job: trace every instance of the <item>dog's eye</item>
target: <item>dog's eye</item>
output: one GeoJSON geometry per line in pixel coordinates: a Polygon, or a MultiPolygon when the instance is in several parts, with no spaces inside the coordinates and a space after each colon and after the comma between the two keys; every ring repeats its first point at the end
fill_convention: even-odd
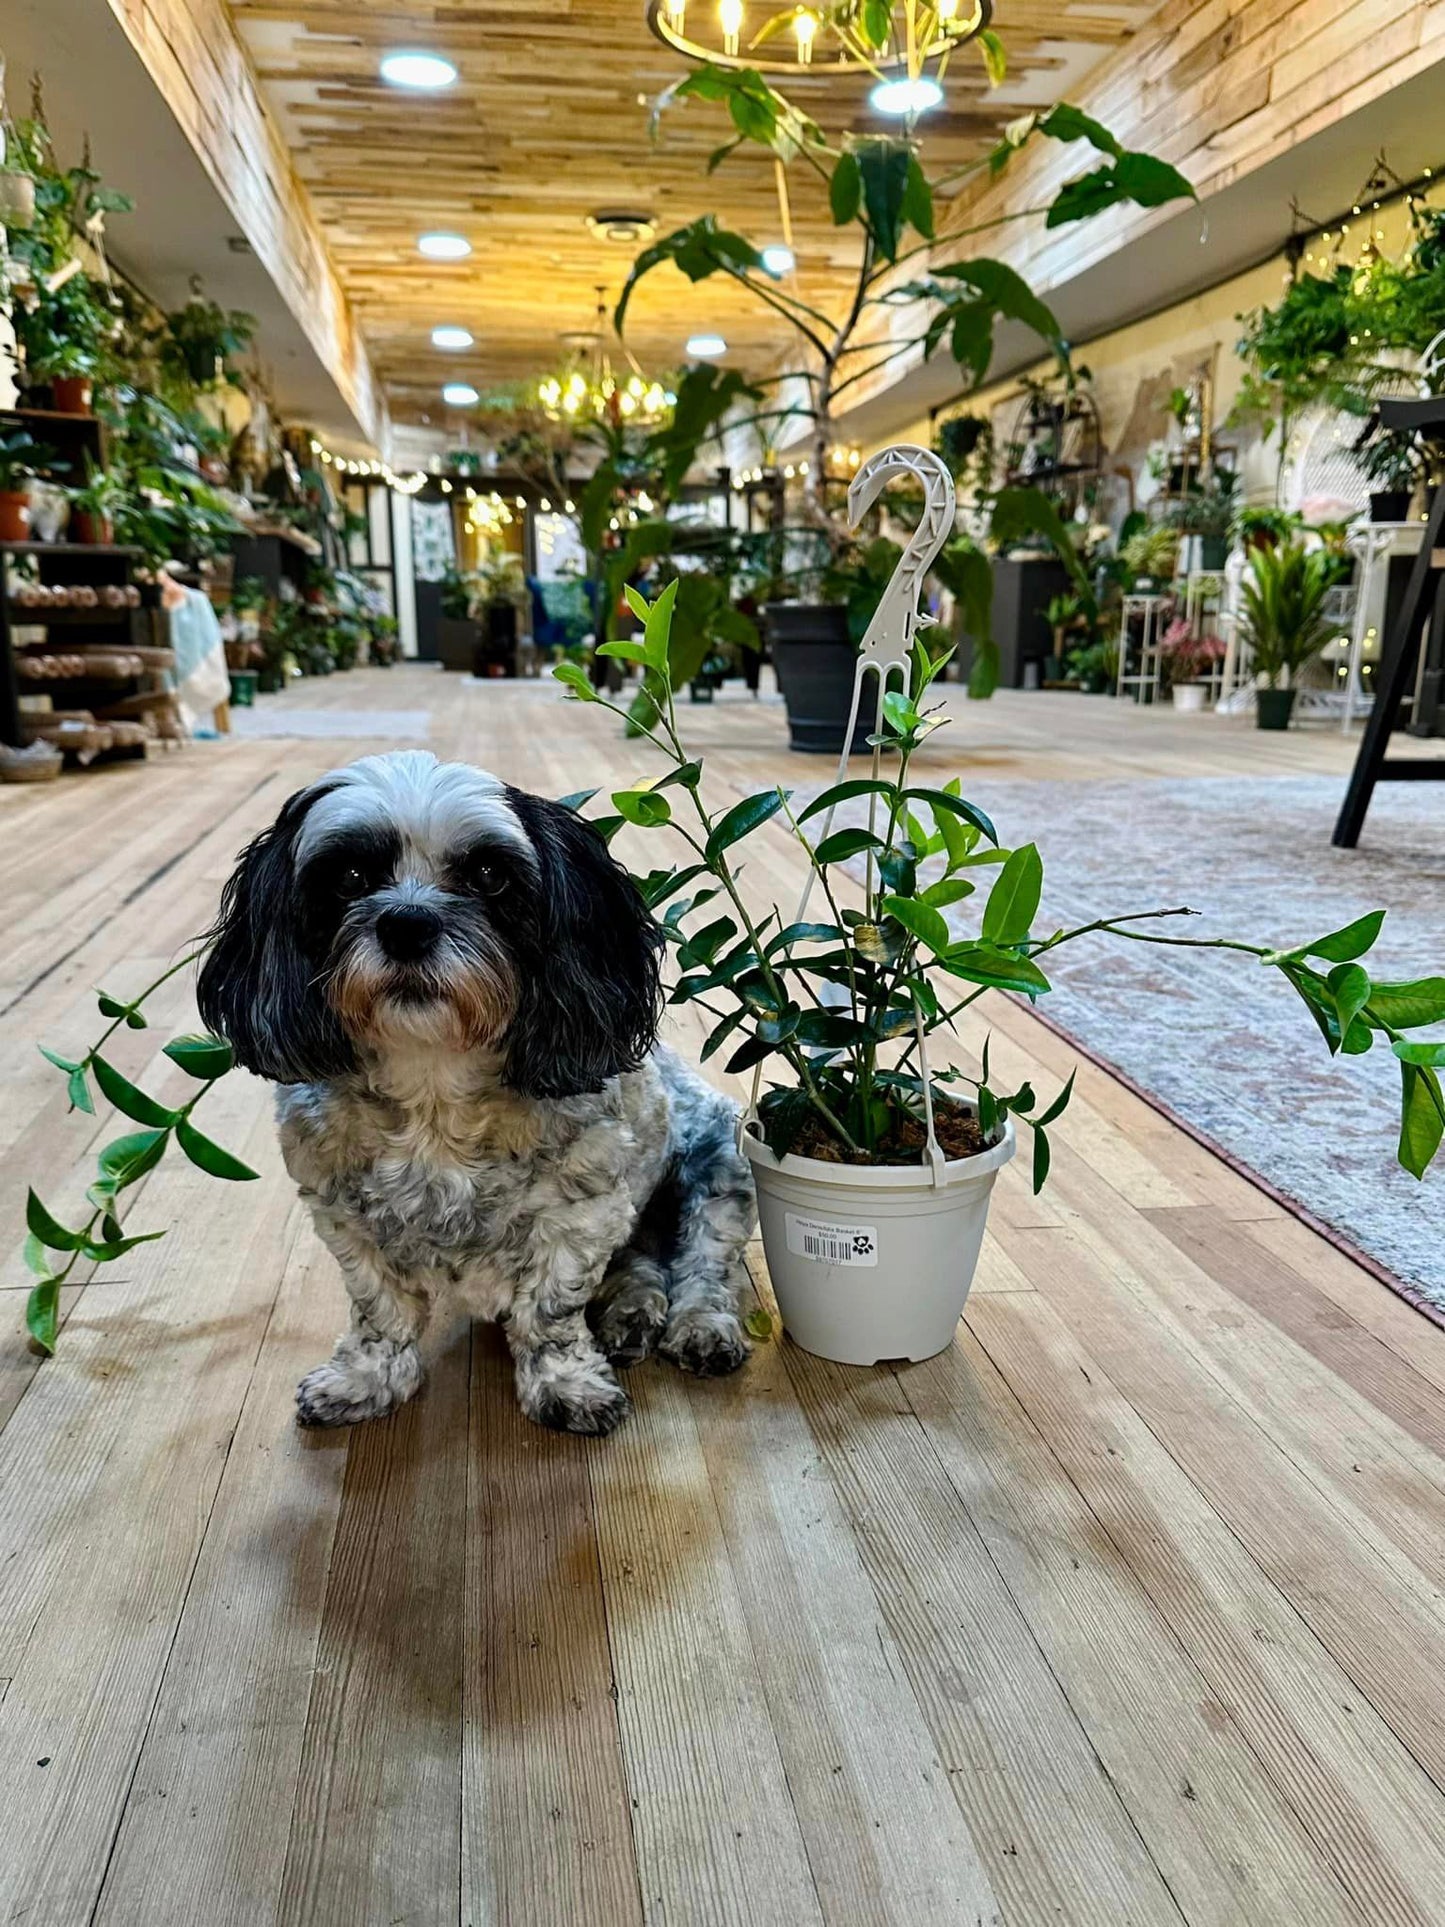
{"type": "Polygon", "coordinates": [[[367,877],[360,867],[353,865],[343,869],[338,879],[338,888],[341,895],[348,898],[357,898],[367,893],[369,886],[367,877]]]}

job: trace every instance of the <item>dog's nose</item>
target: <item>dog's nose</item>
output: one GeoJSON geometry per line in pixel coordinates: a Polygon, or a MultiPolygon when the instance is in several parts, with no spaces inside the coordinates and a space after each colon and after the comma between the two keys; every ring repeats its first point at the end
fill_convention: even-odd
{"type": "Polygon", "coordinates": [[[420,904],[399,904],[384,909],[377,918],[375,927],[377,939],[390,960],[401,963],[419,962],[433,949],[442,929],[442,920],[434,910],[420,904]]]}

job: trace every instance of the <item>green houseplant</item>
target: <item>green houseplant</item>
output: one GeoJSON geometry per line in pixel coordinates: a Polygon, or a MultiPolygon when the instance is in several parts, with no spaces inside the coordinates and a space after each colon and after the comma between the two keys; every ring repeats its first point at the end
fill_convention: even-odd
{"type": "Polygon", "coordinates": [[[1296,693],[1293,680],[1338,632],[1326,613],[1326,598],[1339,577],[1337,561],[1322,549],[1306,549],[1301,542],[1288,542],[1269,549],[1256,548],[1249,556],[1249,572],[1242,585],[1242,622],[1256,674],[1264,679],[1256,694],[1258,727],[1277,731],[1289,727],[1296,693]]]}
{"type": "MultiPolygon", "coordinates": [[[[1035,1188],[1049,1177],[1051,1127],[1067,1106],[1073,1079],[1050,1098],[1000,1084],[985,1053],[974,1076],[933,1062],[925,1094],[919,1038],[936,1039],[991,987],[1038,998],[1049,992],[1048,960],[1062,945],[1091,937],[1232,951],[1277,972],[1301,997],[1331,1052],[1356,1055],[1386,1041],[1402,1067],[1400,1163],[1422,1177],[1445,1135],[1444,1046],[1406,1034],[1445,1021],[1445,977],[1376,982],[1365,966],[1384,919],[1381,911],[1293,948],[1176,934],[1186,910],[1144,910],[1057,930],[1038,930],[1043,863],[1033,844],[1002,848],[995,825],[951,783],[914,776],[913,756],[941,721],[927,694],[943,663],[917,650],[915,696],[889,695],[881,749],[898,759],[891,773],[850,780],[801,805],[776,786],[714,808],[704,799],[702,766],[682,744],[668,663],[675,583],[651,604],[632,594],[642,633],[602,647],[646,669],[657,698],[645,734],[661,757],[657,779],[616,791],[594,828],[609,840],[625,823],[671,841],[663,862],[636,879],[675,954],[674,1003],[690,1003],[711,1020],[702,1056],[768,1076],[748,1151],[765,1193],[770,1175],[825,1188],[874,1170],[899,1178],[873,1196],[871,1222],[917,1216],[918,1190],[937,1190],[917,1169],[931,1099],[947,1167],[943,1192],[960,1181],[985,1205],[993,1174],[1013,1152],[1018,1122],[1030,1129],[1035,1188]],[[772,821],[788,826],[818,883],[817,922],[799,922],[742,888],[742,847],[772,821]],[[836,804],[868,811],[871,821],[820,833],[822,814],[836,804]],[[843,866],[867,863],[861,891],[843,866]]],[[[204,953],[196,949],[131,998],[100,992],[103,1033],[78,1056],[40,1047],[66,1081],[72,1107],[92,1114],[99,1095],[135,1127],[103,1146],[81,1220],[69,1224],[29,1189],[24,1257],[33,1277],[26,1317],[34,1341],[48,1353],[56,1344],[61,1286],[79,1263],[109,1264],[160,1232],[128,1228],[129,1193],[173,1147],[215,1177],[243,1182],[256,1174],[198,1129],[195,1110],[233,1061],[225,1041],[204,1035],[175,1039],[165,1054],[200,1086],[184,1104],[164,1104],[119,1072],[105,1052],[117,1030],[146,1028],[146,999],[204,953]]],[[[897,1355],[897,1295],[910,1281],[887,1262],[887,1245],[859,1254],[868,1289],[858,1300],[862,1337],[817,1336],[804,1293],[791,1317],[806,1341],[897,1355]]],[[[948,1343],[969,1282],[969,1251],[947,1240],[950,1302],[932,1295],[912,1346],[948,1343]]],[[[579,699],[625,715],[597,693],[580,663],[564,662],[552,672],[579,699]]],[[[775,1187],[763,1213],[770,1254],[787,1244],[786,1210],[775,1187]]],[[[953,1221],[976,1252],[982,1217],[968,1209],[953,1221]]],[[[593,792],[564,799],[580,811],[593,792]]]]}
{"type": "Polygon", "coordinates": [[[17,429],[0,435],[0,541],[15,542],[28,540],[30,533],[30,509],[28,487],[41,453],[28,431],[17,429]]]}
{"type": "MultiPolygon", "coordinates": [[[[1175,934],[1188,910],[1146,910],[1059,930],[1037,929],[1044,865],[1033,844],[1010,850],[955,780],[940,786],[913,773],[915,752],[944,720],[928,696],[942,663],[916,649],[914,697],[890,693],[879,748],[896,766],[835,785],[800,806],[780,787],[709,809],[699,764],[681,739],[666,670],[671,591],[650,606],[634,597],[642,636],[603,647],[648,669],[660,694],[648,735],[664,766],[655,782],[614,792],[597,828],[609,838],[625,823],[675,840],[670,860],[637,880],[677,954],[673,1003],[694,1003],[712,1025],[702,1052],[735,1071],[759,1070],[770,1082],[744,1144],[759,1184],[765,1242],[785,1321],[802,1343],[857,1363],[947,1344],[966,1294],[993,1175],[1013,1152],[1017,1124],[1029,1127],[1035,1187],[1048,1178],[1049,1129],[1066,1107],[1073,1080],[1051,1098],[998,1086],[985,1053],[976,1076],[932,1063],[925,1090],[922,1048],[992,987],[1038,999],[1049,992],[1048,961],[1060,946],[1086,937],[1231,950],[1279,972],[1301,997],[1330,1049],[1356,1055],[1384,1036],[1402,1064],[1401,1162],[1419,1173],[1439,1148],[1445,1117],[1437,1072],[1445,1045],[1411,1042],[1404,1030],[1445,1020],[1445,979],[1376,985],[1362,962],[1380,932],[1382,912],[1293,948],[1175,934]],[[774,819],[788,826],[818,885],[817,921],[801,921],[745,892],[738,877],[744,844],[774,819]],[[848,1307],[847,1331],[798,1277],[797,1257],[848,1307]],[[938,1184],[921,1166],[931,1105],[946,1170],[938,1184]],[[839,805],[867,818],[834,830],[824,814],[839,805]],[[935,1219],[921,1245],[898,1224],[935,1219]],[[939,1201],[958,1182],[957,1215],[939,1201]],[[861,892],[843,866],[865,866],[861,892]],[[904,1302],[922,1296],[918,1320],[904,1302]]],[[[582,701],[605,703],[576,664],[553,670],[582,701]]]]}
{"type": "MultiPolygon", "coordinates": [[[[944,218],[935,212],[976,179],[1002,175],[1020,150],[1039,138],[1090,151],[1093,164],[1059,187],[1039,216],[1054,229],[1126,202],[1155,206],[1193,193],[1177,170],[1148,154],[1126,151],[1105,126],[1066,103],[1013,122],[1001,142],[966,166],[929,177],[914,120],[899,135],[849,134],[836,142],[754,69],[732,69],[707,62],[670,90],[661,103],[699,99],[727,111],[734,137],[714,157],[714,164],[743,144],[761,145],[827,203],[833,224],[853,235],[856,270],[851,291],[832,313],[803,298],[789,277],[768,271],[761,249],[708,214],[659,239],[640,252],[617,305],[616,325],[623,330],[632,295],[642,278],[669,264],[694,283],[722,274],[789,326],[802,353],[801,362],[766,382],[766,403],[749,418],[771,443],[793,436],[806,451],[802,514],[822,548],[814,571],[797,571],[786,598],[764,609],[764,619],[789,713],[800,703],[818,728],[792,734],[794,747],[838,751],[848,712],[853,664],[839,580],[860,557],[842,510],[847,478],[835,469],[836,418],[862,388],[905,356],[949,353],[967,390],[982,387],[991,368],[996,324],[1017,321],[1032,330],[1067,369],[1068,349],[1054,314],[1009,262],[977,253],[954,259],[998,223],[944,218]],[[901,306],[918,316],[906,330],[889,325],[901,306]]],[[[850,10],[848,29],[879,50],[891,39],[891,8],[882,5],[850,10]]],[[[975,605],[992,592],[987,556],[972,544],[975,605]]],[[[979,43],[992,81],[1003,78],[1003,52],[992,35],[979,43]]]]}
{"type": "Polygon", "coordinates": [[[126,490],[120,476],[101,470],[87,457],[85,485],[67,490],[71,504],[70,538],[77,543],[107,545],[114,540],[114,516],[125,500],[126,490]]]}

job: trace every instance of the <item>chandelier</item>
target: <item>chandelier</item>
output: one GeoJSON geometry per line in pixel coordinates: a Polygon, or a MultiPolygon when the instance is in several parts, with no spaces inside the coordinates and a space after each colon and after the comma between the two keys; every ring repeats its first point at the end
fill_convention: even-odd
{"type": "Polygon", "coordinates": [[[647,380],[634,358],[626,349],[627,369],[615,372],[606,345],[606,286],[598,288],[597,326],[594,331],[566,338],[575,350],[566,368],[539,381],[536,391],[537,402],[550,420],[582,423],[604,421],[617,425],[624,420],[645,427],[664,418],[675,402],[675,394],[660,382],[647,380]]]}
{"type": "Polygon", "coordinates": [[[750,33],[744,0],[648,0],[647,17],[651,30],[661,41],[691,60],[770,73],[793,73],[802,65],[868,72],[880,79],[901,73],[916,82],[932,67],[938,77],[952,52],[989,28],[994,0],[896,0],[890,5],[860,6],[841,0],[832,5],[801,5],[778,12],[760,6],[757,31],[750,33]],[[791,41],[791,58],[780,58],[781,45],[791,41]]]}

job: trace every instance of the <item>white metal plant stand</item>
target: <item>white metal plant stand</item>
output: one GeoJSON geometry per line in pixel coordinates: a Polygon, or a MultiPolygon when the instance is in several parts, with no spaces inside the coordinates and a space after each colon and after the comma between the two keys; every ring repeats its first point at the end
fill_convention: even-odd
{"type": "MultiPolygon", "coordinates": [[[[920,608],[923,583],[932,562],[955,528],[956,492],[948,469],[935,453],[918,445],[896,444],[871,457],[854,476],[848,492],[849,525],[854,528],[890,481],[914,482],[923,490],[924,510],[879,601],[860,646],[850,710],[835,781],[844,781],[868,673],[876,675],[875,736],[881,734],[890,674],[900,674],[903,694],[911,699],[913,679],[912,648],[919,629],[932,621],[920,608]]],[[[922,1013],[914,999],[914,1025],[926,1121],[926,1153],[935,1187],[945,1182],[945,1157],[936,1137],[933,1100],[922,1013]]],[[[744,1133],[756,1118],[762,1065],[755,1069],[750,1100],[739,1129],[744,1133]]],[[[815,874],[811,867],[793,921],[804,921],[815,874]]],[[[881,772],[882,746],[874,742],[871,772],[876,780],[881,772]]],[[[828,836],[835,809],[831,805],[824,816],[820,841],[828,836]]],[[[875,828],[877,793],[869,796],[869,829],[875,828]]],[[[872,851],[867,856],[867,877],[871,888],[872,851]]]]}

